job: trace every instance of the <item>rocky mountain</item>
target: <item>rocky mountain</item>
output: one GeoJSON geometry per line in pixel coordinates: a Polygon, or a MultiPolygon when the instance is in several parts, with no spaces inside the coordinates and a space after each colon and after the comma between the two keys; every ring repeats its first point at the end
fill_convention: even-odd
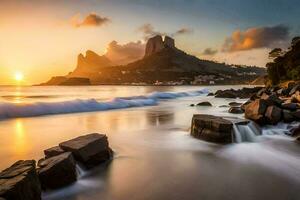
{"type": "Polygon", "coordinates": [[[85,57],[83,54],[79,54],[77,60],[77,66],[74,71],[70,73],[67,77],[77,77],[90,78],[96,76],[97,73],[103,68],[107,67],[112,66],[112,62],[105,56],[100,56],[94,52],[89,50],[87,50],[85,57]]]}
{"type": "MultiPolygon", "coordinates": [[[[203,60],[188,54],[176,47],[174,39],[165,35],[164,39],[160,34],[147,41],[144,57],[141,59],[126,65],[114,66],[110,60],[104,56],[100,56],[91,51],[87,51],[85,57],[81,54],[79,55],[76,69],[65,77],[68,78],[73,78],[77,77],[90,79],[91,84],[164,84],[168,85],[183,84],[233,84],[248,83],[252,81],[257,77],[265,74],[265,69],[257,67],[237,66],[228,65],[211,61],[203,60]]],[[[55,81],[51,80],[45,83],[52,85],[55,81]]]]}
{"type": "Polygon", "coordinates": [[[161,51],[166,48],[170,48],[175,49],[175,41],[174,39],[167,36],[166,35],[164,42],[162,36],[158,35],[154,37],[149,39],[146,45],[145,53],[145,57],[147,57],[151,55],[161,51]]]}
{"type": "Polygon", "coordinates": [[[252,67],[248,67],[234,66],[228,65],[221,63],[217,63],[212,61],[202,60],[194,56],[190,55],[179,49],[175,45],[175,40],[167,36],[163,41],[162,36],[158,35],[148,40],[145,51],[145,57],[142,59],[124,66],[124,68],[129,70],[152,71],[159,71],[182,72],[190,72],[208,74],[219,74],[217,73],[226,74],[249,73],[264,74],[265,72],[264,68],[252,67]]]}

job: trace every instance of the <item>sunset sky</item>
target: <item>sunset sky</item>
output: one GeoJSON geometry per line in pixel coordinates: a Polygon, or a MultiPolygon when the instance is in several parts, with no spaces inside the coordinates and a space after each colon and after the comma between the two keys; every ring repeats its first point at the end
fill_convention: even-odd
{"type": "Polygon", "coordinates": [[[21,74],[24,78],[24,84],[34,84],[46,81],[53,75],[64,75],[75,68],[77,55],[89,49],[99,54],[105,54],[119,56],[135,53],[139,54],[143,49],[145,39],[159,33],[173,36],[176,40],[176,45],[184,51],[202,58],[239,64],[264,66],[267,61],[267,53],[274,47],[286,47],[291,39],[300,33],[300,7],[299,0],[253,0],[249,1],[239,0],[106,0],[0,0],[0,84],[16,84],[16,75],[21,74]]]}

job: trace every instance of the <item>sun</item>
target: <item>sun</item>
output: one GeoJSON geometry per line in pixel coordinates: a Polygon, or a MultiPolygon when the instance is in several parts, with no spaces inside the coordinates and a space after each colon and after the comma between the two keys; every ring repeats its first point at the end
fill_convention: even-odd
{"type": "Polygon", "coordinates": [[[20,72],[16,72],[14,76],[14,78],[17,82],[21,82],[24,78],[24,75],[20,72]]]}

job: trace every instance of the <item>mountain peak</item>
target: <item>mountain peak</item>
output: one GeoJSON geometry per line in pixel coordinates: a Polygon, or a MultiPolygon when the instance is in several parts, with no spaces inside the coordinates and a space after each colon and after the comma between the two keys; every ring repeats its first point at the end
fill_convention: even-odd
{"type": "Polygon", "coordinates": [[[167,47],[171,48],[175,48],[175,40],[172,38],[168,36],[165,36],[164,41],[163,38],[161,35],[157,35],[149,39],[148,40],[146,46],[145,53],[145,57],[149,56],[155,53],[159,52],[165,48],[167,47]]]}
{"type": "Polygon", "coordinates": [[[175,48],[175,40],[172,38],[168,36],[165,36],[164,43],[164,45],[171,48],[175,48]]]}

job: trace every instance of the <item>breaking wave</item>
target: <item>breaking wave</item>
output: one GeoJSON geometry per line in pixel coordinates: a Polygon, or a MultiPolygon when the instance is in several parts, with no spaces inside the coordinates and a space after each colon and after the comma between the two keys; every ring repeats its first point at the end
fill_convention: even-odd
{"type": "Polygon", "coordinates": [[[94,99],[80,100],[78,99],[69,101],[57,102],[38,102],[34,103],[20,104],[0,102],[0,119],[14,118],[21,117],[29,117],[45,115],[56,114],[61,114],[81,112],[102,111],[116,109],[121,109],[135,107],[153,106],[158,104],[160,100],[174,99],[182,97],[197,96],[208,93],[208,89],[201,89],[203,90],[188,92],[157,92],[144,96],[119,97],[115,98],[110,101],[100,102],[94,99]]]}

